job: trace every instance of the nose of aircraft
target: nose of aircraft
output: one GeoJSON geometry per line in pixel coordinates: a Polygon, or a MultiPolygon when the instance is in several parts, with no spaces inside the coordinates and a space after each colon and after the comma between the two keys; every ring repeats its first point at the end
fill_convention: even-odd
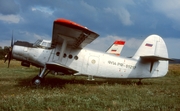
{"type": "Polygon", "coordinates": [[[13,48],[12,53],[13,58],[17,60],[24,61],[27,59],[28,53],[27,54],[28,50],[27,52],[28,48],[27,47],[14,44],[13,48]]]}

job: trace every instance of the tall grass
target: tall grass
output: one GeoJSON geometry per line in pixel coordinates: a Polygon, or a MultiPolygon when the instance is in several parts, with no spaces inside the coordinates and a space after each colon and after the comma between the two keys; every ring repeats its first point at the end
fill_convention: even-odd
{"type": "Polygon", "coordinates": [[[143,85],[138,86],[136,83],[138,80],[125,79],[121,80],[115,79],[111,80],[103,79],[97,79],[94,81],[86,81],[87,77],[61,76],[46,75],[45,83],[40,87],[33,87],[31,84],[31,79],[38,74],[39,70],[35,67],[26,68],[20,66],[20,63],[16,61],[12,61],[10,68],[7,68],[7,64],[4,64],[3,61],[0,61],[0,110],[5,111],[7,110],[12,111],[40,111],[38,110],[47,111],[82,111],[86,110],[95,111],[119,111],[134,110],[132,111],[146,110],[153,111],[151,110],[160,111],[176,111],[180,110],[180,87],[179,83],[180,79],[180,65],[170,65],[168,74],[164,78],[150,79],[142,79],[143,85]]]}

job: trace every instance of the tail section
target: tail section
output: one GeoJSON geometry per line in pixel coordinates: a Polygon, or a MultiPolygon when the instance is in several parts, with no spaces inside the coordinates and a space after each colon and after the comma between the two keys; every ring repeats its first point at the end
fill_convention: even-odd
{"type": "Polygon", "coordinates": [[[110,48],[105,52],[112,54],[116,54],[115,55],[119,56],[124,46],[125,42],[125,41],[120,40],[116,40],[111,46],[112,47],[108,47],[110,48]]]}
{"type": "Polygon", "coordinates": [[[141,45],[133,57],[135,59],[140,60],[141,68],[142,68],[147,71],[147,78],[148,76],[148,75],[152,77],[160,77],[165,76],[168,70],[168,61],[172,59],[170,59],[168,58],[168,54],[166,45],[164,41],[160,36],[156,35],[151,35],[147,37],[141,45]],[[150,75],[148,74],[149,72],[150,74],[150,75]]]}
{"type": "Polygon", "coordinates": [[[151,35],[147,37],[141,45],[133,57],[133,58],[137,59],[141,56],[157,56],[161,57],[168,58],[168,54],[165,42],[164,41],[160,36],[156,35],[151,35]]]}

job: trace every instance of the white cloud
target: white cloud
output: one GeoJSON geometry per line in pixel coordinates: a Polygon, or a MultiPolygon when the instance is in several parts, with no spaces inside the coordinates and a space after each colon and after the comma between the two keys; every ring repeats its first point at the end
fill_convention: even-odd
{"type": "Polygon", "coordinates": [[[170,18],[179,22],[180,25],[180,18],[179,20],[180,16],[180,1],[178,0],[162,0],[164,1],[158,0],[153,0],[153,6],[155,9],[157,11],[164,14],[169,18],[170,18]]]}
{"type": "Polygon", "coordinates": [[[51,40],[51,38],[47,35],[40,35],[33,33],[32,36],[33,36],[35,41],[38,39],[51,40]]]}
{"type": "MultiPolygon", "coordinates": [[[[47,35],[39,35],[35,33],[31,33],[26,31],[16,31],[16,34],[12,36],[14,36],[13,39],[14,37],[14,42],[18,40],[21,41],[26,41],[32,43],[33,43],[39,39],[50,40],[52,40],[50,39],[52,38],[47,35]],[[16,38],[20,36],[16,35],[18,34],[22,37],[20,38],[16,38]],[[17,33],[18,32],[20,33],[17,33]]],[[[0,46],[4,47],[5,46],[10,46],[11,42],[11,38],[8,39],[10,40],[1,40],[0,42],[0,46]]]]}
{"type": "Polygon", "coordinates": [[[180,49],[179,51],[180,45],[180,38],[165,38],[164,40],[166,44],[168,51],[169,57],[173,58],[177,58],[180,59],[180,49]]]}
{"type": "Polygon", "coordinates": [[[31,10],[34,11],[39,11],[45,13],[52,14],[54,11],[47,7],[39,6],[34,6],[36,7],[32,7],[31,10]]]}
{"type": "Polygon", "coordinates": [[[4,15],[0,14],[0,20],[8,23],[19,23],[19,22],[22,18],[18,15],[4,15]]]}
{"type": "Polygon", "coordinates": [[[86,47],[89,48],[100,51],[105,51],[113,44],[115,40],[124,40],[124,38],[116,36],[109,35],[105,37],[100,37],[95,40],[90,44],[86,47]]]}
{"type": "Polygon", "coordinates": [[[139,39],[126,37],[122,37],[110,35],[109,35],[105,37],[100,37],[98,38],[86,47],[88,48],[104,52],[113,44],[115,40],[124,40],[126,42],[121,54],[123,56],[129,57],[134,55],[134,54],[141,44],[143,40],[139,39]]]}
{"type": "Polygon", "coordinates": [[[144,40],[132,38],[128,38],[126,41],[126,45],[128,48],[137,49],[138,49],[141,44],[143,41],[144,40]]]}
{"type": "Polygon", "coordinates": [[[141,39],[131,38],[127,37],[125,40],[126,42],[124,47],[121,53],[121,56],[130,57],[132,57],[138,49],[142,43],[144,41],[141,39]]]}
{"type": "Polygon", "coordinates": [[[120,7],[116,7],[110,8],[111,7],[104,8],[104,10],[106,13],[110,13],[117,16],[123,25],[124,25],[128,26],[133,24],[132,19],[131,21],[131,16],[128,10],[122,6],[118,6],[120,7]]]}
{"type": "Polygon", "coordinates": [[[33,43],[37,40],[40,39],[51,40],[51,38],[47,35],[39,35],[35,33],[31,33],[26,31],[20,31],[20,35],[25,38],[24,39],[24,40],[21,41],[27,41],[33,43]]]}
{"type": "Polygon", "coordinates": [[[0,41],[0,45],[3,49],[4,47],[5,46],[10,46],[11,44],[10,40],[2,40],[0,41]]]}
{"type": "MultiPolygon", "coordinates": [[[[88,48],[104,52],[108,49],[115,40],[124,40],[126,42],[121,54],[123,56],[124,56],[128,57],[133,56],[140,46],[145,39],[146,38],[141,39],[143,38],[135,39],[137,38],[122,37],[109,35],[109,36],[98,38],[86,47],[88,48]]],[[[180,39],[174,38],[165,38],[164,40],[167,46],[168,51],[169,53],[169,57],[176,58],[180,58],[180,49],[179,51],[180,43],[180,39]]]]}
{"type": "Polygon", "coordinates": [[[121,7],[119,11],[117,11],[117,13],[119,18],[122,22],[124,25],[132,25],[133,23],[130,18],[130,14],[126,9],[122,7],[122,9],[121,7]]]}
{"type": "Polygon", "coordinates": [[[90,5],[83,1],[81,1],[81,5],[85,7],[85,9],[86,9],[94,13],[96,13],[97,9],[96,11],[96,8],[90,5]]]}
{"type": "MultiPolygon", "coordinates": [[[[84,24],[95,31],[104,35],[100,37],[89,45],[88,47],[99,50],[104,51],[112,44],[115,40],[120,39],[126,40],[126,43],[123,52],[125,51],[126,55],[132,55],[137,50],[143,39],[136,36],[141,35],[147,35],[151,33],[156,33],[168,38],[171,34],[173,38],[178,38],[173,40],[167,40],[167,44],[171,57],[177,56],[177,51],[172,51],[176,48],[178,49],[180,43],[178,41],[180,27],[180,0],[154,0],[150,1],[146,0],[141,0],[137,1],[133,0],[117,0],[95,1],[87,1],[83,0],[73,1],[60,1],[52,2],[47,0],[43,2],[35,1],[28,2],[20,1],[15,0],[18,4],[16,10],[10,10],[10,12],[6,11],[7,6],[4,4],[4,13],[0,14],[0,24],[6,26],[1,28],[1,37],[0,43],[2,44],[3,39],[5,38],[7,34],[11,35],[10,30],[8,33],[9,27],[14,27],[18,30],[23,30],[28,32],[21,32],[17,37],[21,40],[27,41],[34,42],[38,39],[51,39],[52,21],[58,17],[61,17],[76,21],[79,23],[84,24]],[[117,35],[119,36],[114,36],[110,35],[106,36],[107,33],[117,35]],[[18,14],[16,15],[4,15],[6,14],[18,14]],[[127,36],[123,38],[121,35],[127,36]],[[43,19],[47,16],[48,19],[43,19]],[[27,20],[23,23],[22,20],[27,20]],[[37,27],[41,26],[41,28],[37,27]]],[[[10,6],[15,4],[9,5],[10,6]]]]}

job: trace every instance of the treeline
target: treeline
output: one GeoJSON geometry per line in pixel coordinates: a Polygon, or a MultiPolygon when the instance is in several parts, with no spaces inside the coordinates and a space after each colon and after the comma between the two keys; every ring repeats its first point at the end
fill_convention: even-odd
{"type": "Polygon", "coordinates": [[[172,59],[173,61],[168,62],[171,64],[180,64],[180,59],[172,59]]]}
{"type": "Polygon", "coordinates": [[[8,46],[4,46],[4,47],[3,49],[0,45],[0,58],[1,60],[4,59],[5,56],[8,52],[9,51],[9,47],[8,46]]]}

